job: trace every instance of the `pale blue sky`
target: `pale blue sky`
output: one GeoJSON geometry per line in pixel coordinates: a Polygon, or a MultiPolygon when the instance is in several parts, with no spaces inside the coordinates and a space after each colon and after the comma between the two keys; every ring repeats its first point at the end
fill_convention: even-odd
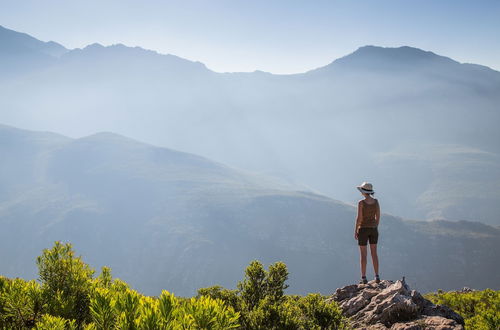
{"type": "Polygon", "coordinates": [[[362,1],[284,0],[181,0],[177,1],[121,0],[0,0],[0,25],[26,33],[45,41],[54,40],[69,48],[81,47],[96,42],[106,45],[117,43],[147,48],[202,62],[215,72],[261,70],[276,73],[289,73],[302,72],[324,65],[365,45],[394,46],[410,45],[450,57],[459,61],[481,64],[500,70],[500,0],[475,1],[451,0],[368,0],[362,1]]]}

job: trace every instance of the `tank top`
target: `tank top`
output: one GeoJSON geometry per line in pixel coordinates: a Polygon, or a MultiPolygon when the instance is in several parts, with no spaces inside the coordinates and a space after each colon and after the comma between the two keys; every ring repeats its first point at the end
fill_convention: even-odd
{"type": "Polygon", "coordinates": [[[373,204],[369,204],[364,201],[366,200],[362,200],[361,204],[362,214],[363,216],[361,220],[360,227],[377,227],[376,219],[375,216],[377,211],[378,205],[378,200],[374,198],[375,202],[373,204]]]}

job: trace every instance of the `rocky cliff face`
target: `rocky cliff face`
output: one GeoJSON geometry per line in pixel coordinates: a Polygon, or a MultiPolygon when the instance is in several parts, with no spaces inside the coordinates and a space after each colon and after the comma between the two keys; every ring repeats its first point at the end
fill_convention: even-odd
{"type": "Polygon", "coordinates": [[[329,300],[338,302],[345,316],[350,317],[354,329],[399,329],[415,330],[426,329],[464,329],[464,321],[462,317],[446,306],[436,305],[426,299],[418,292],[409,288],[404,279],[396,281],[382,280],[379,284],[372,280],[367,284],[356,284],[337,289],[329,300]]]}

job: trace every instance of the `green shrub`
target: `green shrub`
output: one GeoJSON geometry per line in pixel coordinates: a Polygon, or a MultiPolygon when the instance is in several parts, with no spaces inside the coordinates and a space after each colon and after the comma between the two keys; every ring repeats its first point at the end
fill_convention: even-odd
{"type": "Polygon", "coordinates": [[[126,290],[121,291],[117,291],[117,298],[115,304],[115,308],[117,320],[116,321],[118,329],[129,330],[133,330],[137,329],[136,320],[139,316],[139,311],[140,295],[136,292],[127,288],[126,290]]]}
{"type": "Polygon", "coordinates": [[[44,300],[47,304],[47,312],[54,316],[59,316],[66,319],[74,319],[80,325],[89,319],[89,310],[91,282],[94,271],[78,257],[75,257],[71,244],[63,244],[56,241],[52,249],[45,249],[42,254],[37,259],[37,263],[39,271],[39,277],[42,284],[42,288],[44,300]]]}
{"type": "Polygon", "coordinates": [[[244,280],[238,283],[239,292],[247,309],[250,310],[254,309],[265,296],[266,292],[266,272],[262,264],[258,261],[252,261],[245,271],[245,276],[244,280]]]}
{"type": "Polygon", "coordinates": [[[424,296],[436,304],[446,305],[464,317],[466,329],[471,329],[485,330],[494,329],[500,329],[500,291],[496,291],[489,289],[481,291],[463,292],[444,292],[440,290],[436,293],[429,293],[424,296]]]}
{"type": "Polygon", "coordinates": [[[270,265],[267,272],[259,261],[252,261],[245,271],[245,277],[238,285],[238,290],[230,290],[217,286],[199,289],[198,296],[209,296],[215,299],[220,299],[240,313],[240,320],[242,328],[247,329],[338,329],[346,327],[346,321],[342,316],[341,312],[336,303],[326,303],[326,298],[318,294],[311,294],[305,297],[295,296],[289,296],[284,294],[287,287],[288,271],[286,265],[280,262],[270,265]]]}
{"type": "Polygon", "coordinates": [[[36,321],[40,318],[43,311],[43,303],[42,292],[39,284],[34,281],[30,281],[28,282],[21,279],[16,279],[10,280],[3,278],[1,288],[0,309],[2,313],[0,319],[0,324],[4,327],[18,329],[22,329],[26,327],[31,327],[35,325],[36,321]]]}
{"type": "Polygon", "coordinates": [[[339,306],[335,303],[330,303],[326,302],[326,297],[319,294],[309,294],[304,297],[299,297],[298,304],[306,318],[309,319],[314,320],[316,325],[321,329],[332,329],[345,327],[346,324],[339,306]]]}
{"type": "Polygon", "coordinates": [[[198,289],[198,293],[197,297],[205,296],[209,296],[215,299],[219,299],[226,303],[229,306],[236,310],[241,310],[241,302],[242,304],[241,298],[238,294],[238,290],[232,290],[226,289],[218,285],[210,287],[198,289]]]}
{"type": "Polygon", "coordinates": [[[90,305],[90,313],[91,319],[95,326],[99,330],[103,330],[112,329],[115,324],[116,314],[114,306],[115,306],[116,302],[113,298],[113,293],[105,288],[96,288],[92,291],[89,307],[90,305]]]}
{"type": "Polygon", "coordinates": [[[0,277],[0,329],[82,329],[87,330],[120,329],[126,330],[159,329],[171,330],[190,329],[222,330],[231,329],[336,329],[344,327],[344,321],[336,304],[325,303],[325,297],[313,294],[304,297],[286,295],[288,272],[286,265],[281,262],[273,263],[266,271],[259,261],[254,261],[246,268],[244,279],[238,283],[238,290],[229,290],[219,286],[199,289],[196,298],[179,298],[164,290],[159,297],[147,297],[133,290],[124,282],[113,278],[109,268],[103,267],[100,275],[94,278],[94,271],[78,257],[74,253],[71,245],[56,242],[52,248],[44,250],[41,256],[37,258],[40,282],[0,277]]]}
{"type": "Polygon", "coordinates": [[[212,298],[208,296],[202,296],[199,298],[192,298],[184,305],[184,313],[190,315],[193,321],[192,325],[196,329],[216,329],[218,330],[231,329],[239,327],[238,318],[239,320],[239,313],[236,313],[232,307],[226,306],[222,300],[212,298]]]}
{"type": "Polygon", "coordinates": [[[44,314],[41,319],[37,323],[35,329],[40,330],[76,330],[77,328],[74,320],[70,321],[60,317],[54,316],[48,314],[44,314]]]}

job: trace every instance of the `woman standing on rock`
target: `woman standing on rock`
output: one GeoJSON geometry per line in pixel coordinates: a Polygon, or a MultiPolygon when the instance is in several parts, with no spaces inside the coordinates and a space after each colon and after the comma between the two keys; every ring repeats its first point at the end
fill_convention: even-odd
{"type": "Polygon", "coordinates": [[[371,196],[374,194],[372,183],[364,182],[359,186],[357,188],[365,198],[358,202],[358,207],[354,237],[358,242],[360,250],[360,259],[361,275],[362,277],[360,283],[364,284],[368,283],[366,276],[367,252],[367,243],[370,242],[370,249],[375,275],[375,280],[378,284],[380,282],[378,257],[377,253],[378,231],[377,227],[380,221],[380,209],[378,201],[371,196]]]}

